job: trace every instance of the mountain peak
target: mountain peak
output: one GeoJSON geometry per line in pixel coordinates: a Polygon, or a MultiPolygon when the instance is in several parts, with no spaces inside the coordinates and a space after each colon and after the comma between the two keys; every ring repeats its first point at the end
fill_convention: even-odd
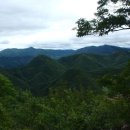
{"type": "Polygon", "coordinates": [[[106,54],[111,54],[117,52],[123,51],[127,51],[130,50],[129,48],[123,48],[116,46],[114,46],[105,44],[101,46],[91,46],[79,49],[78,51],[77,49],[77,53],[81,53],[96,54],[101,54],[99,55],[106,54]]]}
{"type": "Polygon", "coordinates": [[[33,50],[36,48],[33,47],[29,47],[25,49],[33,50]]]}

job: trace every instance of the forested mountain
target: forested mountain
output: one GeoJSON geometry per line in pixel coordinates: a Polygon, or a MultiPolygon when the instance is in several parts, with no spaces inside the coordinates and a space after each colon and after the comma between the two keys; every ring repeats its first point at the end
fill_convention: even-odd
{"type": "Polygon", "coordinates": [[[75,50],[51,50],[37,49],[30,47],[31,48],[21,49],[6,49],[2,51],[0,51],[0,67],[5,68],[11,68],[20,67],[25,65],[30,62],[33,58],[39,55],[45,55],[56,59],[63,56],[71,55],[74,51],[75,50]]]}
{"type": "Polygon", "coordinates": [[[6,56],[8,57],[1,56],[0,59],[0,67],[3,68],[10,68],[21,67],[29,63],[33,58],[32,56],[18,56],[14,57],[6,56]]]}
{"type": "Polygon", "coordinates": [[[0,112],[1,116],[0,121],[0,130],[17,130],[21,129],[26,130],[44,130],[42,129],[49,130],[59,130],[63,129],[74,130],[76,129],[81,130],[86,129],[86,128],[91,130],[103,128],[115,128],[123,126],[122,120],[124,122],[129,121],[129,116],[124,117],[124,113],[129,113],[129,104],[126,99],[129,95],[129,64],[124,71],[122,71],[128,63],[130,59],[130,54],[129,49],[122,48],[111,46],[104,45],[99,47],[88,47],[73,51],[74,50],[65,50],[67,51],[60,50],[57,54],[57,50],[54,51],[50,50],[44,51],[44,54],[42,49],[38,49],[30,48],[21,50],[17,49],[5,50],[0,52],[0,73],[3,73],[0,76],[0,90],[1,94],[0,99],[0,112]],[[115,107],[116,109],[118,104],[119,108],[115,114],[115,107]],[[97,123],[93,126],[93,121],[97,123]],[[116,102],[115,97],[119,99],[116,102]],[[89,116],[89,120],[85,118],[89,116]],[[117,95],[124,95],[120,96],[117,95]]]}
{"type": "Polygon", "coordinates": [[[0,57],[22,57],[29,56],[34,57],[40,55],[44,55],[54,58],[58,58],[64,56],[66,56],[71,54],[75,51],[73,50],[58,50],[44,49],[38,49],[31,47],[30,48],[20,49],[14,49],[16,48],[12,49],[7,49],[0,51],[0,57]]]}
{"type": "MultiPolygon", "coordinates": [[[[4,76],[0,74],[0,93],[1,91],[0,98],[0,129],[3,130],[62,130],[87,130],[85,129],[93,130],[97,129],[102,130],[103,128],[116,130],[120,129],[127,130],[129,129],[130,115],[130,104],[129,100],[130,92],[129,84],[130,78],[130,64],[128,64],[125,69],[118,74],[114,75],[106,75],[100,78],[100,87],[102,87],[101,91],[95,93],[91,88],[86,90],[87,89],[81,88],[77,89],[71,88],[67,86],[69,84],[63,84],[65,85],[60,87],[51,89],[49,93],[44,97],[36,97],[29,92],[30,91],[25,91],[14,88],[16,87],[4,76]]],[[[70,79],[69,76],[77,76],[76,80],[75,80],[73,85],[76,86],[75,82],[77,82],[84,77],[81,71],[77,71],[69,70],[64,76],[65,79],[70,79]],[[81,78],[79,74],[82,74],[81,78]]],[[[45,59],[50,60],[51,59],[45,59]]],[[[71,82],[71,80],[68,81],[71,82]]]]}
{"type": "Polygon", "coordinates": [[[123,48],[115,46],[107,45],[102,45],[104,46],[99,46],[95,47],[97,46],[92,46],[79,49],[78,49],[76,53],[84,53],[97,54],[101,54],[99,55],[106,54],[110,54],[118,52],[122,52],[127,51],[125,52],[130,51],[130,48],[123,48]]]}
{"type": "Polygon", "coordinates": [[[85,88],[89,88],[91,85],[91,88],[98,89],[99,87],[97,84],[96,80],[102,76],[106,74],[114,74],[119,73],[122,68],[127,64],[130,59],[130,52],[118,52],[110,55],[106,55],[86,54],[87,53],[81,54],[77,54],[61,58],[56,60],[46,56],[42,55],[38,56],[33,59],[26,65],[20,68],[8,69],[2,69],[3,74],[4,74],[9,77],[14,84],[20,88],[31,90],[31,91],[34,95],[41,96],[47,94],[50,88],[52,88],[62,86],[68,86],[71,88],[78,88],[79,86],[85,88]]]}
{"type": "Polygon", "coordinates": [[[90,71],[95,69],[96,70],[102,68],[117,67],[115,68],[122,66],[127,63],[130,58],[130,52],[115,52],[117,53],[113,53],[109,55],[105,55],[89,54],[84,53],[80,54],[76,54],[71,56],[60,58],[59,61],[61,63],[67,67],[82,68],[82,69],[90,71]]]}
{"type": "Polygon", "coordinates": [[[18,86],[25,89],[27,88],[31,90],[37,95],[37,93],[42,93],[44,96],[44,92],[45,94],[47,90],[48,92],[48,84],[53,81],[57,78],[61,76],[65,71],[65,67],[61,64],[57,62],[57,61],[46,56],[42,56],[44,55],[40,56],[35,57],[37,58],[32,59],[30,63],[29,63],[24,67],[20,68],[12,69],[5,71],[5,72],[16,85],[17,86],[18,86]]]}
{"type": "Polygon", "coordinates": [[[97,47],[95,46],[93,46],[87,47],[76,50],[54,50],[38,49],[32,48],[32,47],[24,49],[6,49],[2,51],[0,51],[0,67],[5,68],[9,68],[20,67],[27,64],[28,63],[35,57],[39,55],[45,55],[52,58],[57,59],[67,56],[76,54],[80,54],[84,53],[89,54],[104,55],[108,55],[119,52],[129,52],[130,50],[129,48],[122,48],[114,46],[105,45],[97,47]]]}
{"type": "Polygon", "coordinates": [[[130,77],[130,64],[127,63],[130,59],[130,52],[126,51],[120,51],[108,55],[86,54],[88,53],[76,54],[72,55],[60,58],[61,59],[54,59],[44,55],[39,55],[34,58],[30,58],[30,60],[20,67],[7,69],[3,68],[0,69],[0,90],[0,129],[3,130],[58,130],[83,130],[87,129],[92,130],[99,129],[97,130],[107,129],[111,129],[116,130],[121,129],[125,127],[129,128],[130,116],[130,105],[129,101],[130,91],[129,85],[130,77]]]}

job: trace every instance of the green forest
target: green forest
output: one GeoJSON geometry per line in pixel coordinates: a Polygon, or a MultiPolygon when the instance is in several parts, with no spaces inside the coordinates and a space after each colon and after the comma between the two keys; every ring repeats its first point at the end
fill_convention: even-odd
{"type": "MultiPolygon", "coordinates": [[[[96,76],[95,74],[89,76],[89,78],[93,77],[91,82],[97,82],[97,87],[91,87],[91,83],[87,85],[90,87],[84,87],[82,83],[84,78],[87,83],[86,78],[81,76],[85,75],[78,71],[80,70],[75,71],[71,69],[66,74],[67,78],[65,83],[65,78],[59,81],[60,83],[56,83],[55,86],[49,88],[48,91],[43,92],[39,87],[34,89],[40,92],[40,96],[39,93],[34,93],[33,89],[21,88],[12,84],[15,84],[14,79],[13,83],[6,77],[10,77],[9,76],[6,69],[6,73],[2,71],[3,74],[0,75],[0,130],[94,130],[111,129],[116,130],[129,128],[130,118],[130,103],[129,99],[130,93],[130,62],[121,69],[121,68],[116,71],[109,70],[110,73],[106,73],[107,71],[102,69],[100,76],[96,76]]],[[[46,67],[51,63],[53,68],[56,70],[53,72],[58,74],[55,64],[59,67],[59,63],[55,61],[56,63],[50,62],[50,58],[39,56],[31,62],[31,66],[27,65],[27,69],[31,70],[34,64],[36,68],[39,63],[38,61],[45,59],[47,66],[43,63],[42,67],[44,70],[44,67],[49,71],[46,67]]],[[[61,65],[59,69],[60,71],[64,68],[61,65]]],[[[35,70],[38,72],[39,67],[35,70]]],[[[37,72],[31,72],[31,74],[37,72]]],[[[14,70],[17,72],[18,73],[18,70],[14,70]]]]}

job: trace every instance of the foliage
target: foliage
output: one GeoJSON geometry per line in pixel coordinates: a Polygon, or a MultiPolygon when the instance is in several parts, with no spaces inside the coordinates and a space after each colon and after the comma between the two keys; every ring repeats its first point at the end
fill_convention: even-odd
{"type": "Polygon", "coordinates": [[[46,96],[42,97],[35,97],[28,91],[17,90],[8,79],[4,76],[0,74],[0,130],[87,130],[85,129],[94,130],[112,129],[115,130],[120,129],[126,124],[130,125],[130,103],[129,98],[130,92],[129,86],[130,68],[130,64],[123,70],[120,74],[111,76],[104,76],[101,80],[101,87],[103,86],[102,92],[98,93],[90,89],[89,90],[82,88],[76,89],[72,89],[65,85],[55,88],[50,89],[50,93],[46,96]]]}
{"type": "Polygon", "coordinates": [[[100,80],[101,85],[103,85],[105,87],[109,88],[109,90],[108,94],[111,96],[123,96],[125,98],[129,98],[130,96],[130,81],[129,83],[130,79],[130,62],[124,70],[123,70],[121,74],[117,75],[110,76],[108,75],[103,76],[100,80]]]}
{"type": "MultiPolygon", "coordinates": [[[[25,66],[21,68],[12,69],[8,70],[2,70],[11,80],[14,84],[16,86],[18,86],[18,88],[27,89],[31,91],[34,95],[38,96],[42,96],[47,94],[49,89],[55,87],[65,85],[71,88],[79,88],[79,86],[85,88],[92,88],[97,89],[98,86],[97,86],[96,82],[97,78],[98,78],[108,73],[113,74],[120,72],[121,69],[127,64],[129,59],[130,59],[130,53],[128,52],[121,51],[121,53],[119,49],[119,52],[110,55],[106,55],[86,54],[78,54],[66,57],[64,57],[58,60],[55,60],[45,56],[39,56],[34,58],[30,63],[25,66]]],[[[114,47],[109,47],[113,50],[114,47]]],[[[103,48],[100,50],[103,50],[104,46],[103,48]]]]}
{"type": "Polygon", "coordinates": [[[82,18],[80,19],[76,22],[78,26],[77,27],[77,36],[79,37],[87,35],[99,34],[101,36],[109,33],[110,32],[118,31],[123,30],[130,29],[130,1],[128,0],[100,0],[98,1],[98,5],[97,12],[95,13],[96,17],[97,18],[90,21],[87,20],[82,18]]]}

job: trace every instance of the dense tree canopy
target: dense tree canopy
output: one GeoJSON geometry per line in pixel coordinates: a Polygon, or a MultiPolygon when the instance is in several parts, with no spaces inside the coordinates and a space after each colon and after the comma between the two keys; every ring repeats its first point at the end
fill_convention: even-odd
{"type": "Polygon", "coordinates": [[[83,18],[80,19],[76,22],[78,26],[77,27],[77,36],[79,37],[87,35],[99,34],[101,36],[110,32],[118,31],[123,30],[130,29],[130,0],[99,0],[98,3],[97,12],[95,13],[96,19],[91,20],[89,21],[83,18]]]}
{"type": "Polygon", "coordinates": [[[130,64],[128,64],[122,72],[117,75],[109,76],[103,76],[99,81],[101,88],[100,92],[96,92],[90,89],[88,90],[81,88],[78,90],[76,89],[72,89],[65,85],[55,88],[50,89],[49,94],[43,97],[37,97],[33,96],[30,92],[26,91],[22,91],[15,88],[11,82],[4,76],[0,74],[0,93],[1,91],[0,98],[0,130],[111,130],[109,129],[116,130],[129,130],[127,129],[123,129],[124,127],[129,126],[130,122],[130,103],[129,99],[130,91],[129,87],[130,75],[130,64]]]}

